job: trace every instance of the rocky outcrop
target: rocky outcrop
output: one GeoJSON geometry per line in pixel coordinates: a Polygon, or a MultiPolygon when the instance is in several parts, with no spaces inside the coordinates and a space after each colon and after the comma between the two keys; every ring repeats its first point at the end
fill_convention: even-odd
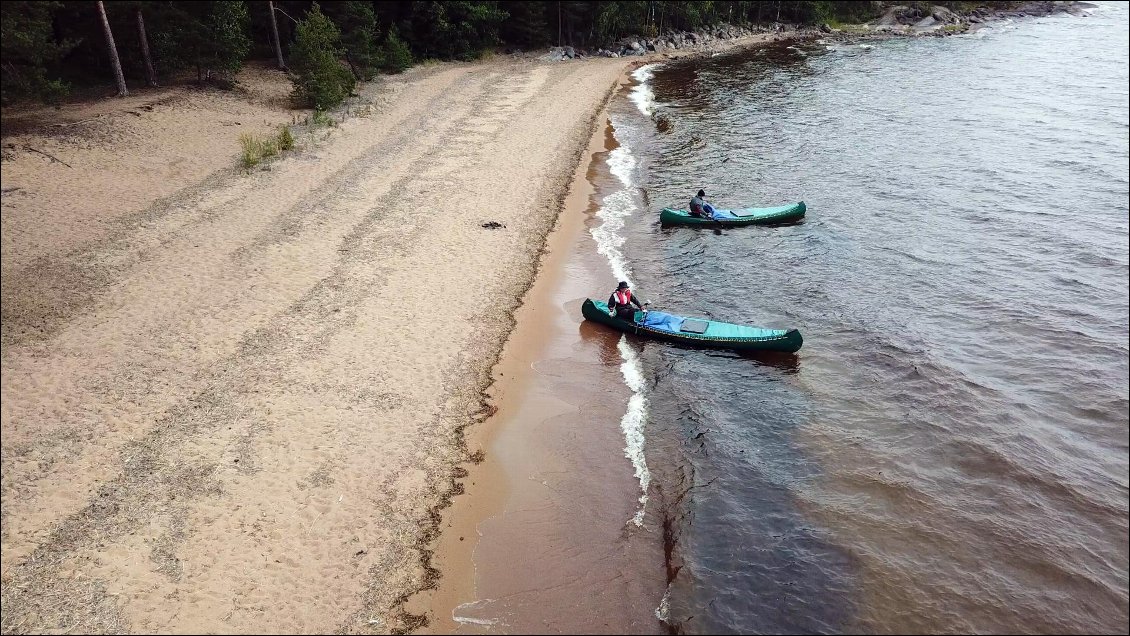
{"type": "Polygon", "coordinates": [[[1009,17],[1042,16],[1060,12],[1067,12],[1076,15],[1085,14],[1083,5],[1088,3],[1043,0],[1026,2],[1008,9],[991,9],[984,6],[975,8],[960,14],[940,5],[931,6],[928,10],[919,5],[895,5],[888,7],[880,17],[870,22],[865,26],[878,31],[898,31],[927,32],[944,30],[948,33],[964,31],[971,24],[979,24],[995,17],[1009,17]]]}
{"type": "MultiPolygon", "coordinates": [[[[767,29],[757,30],[749,27],[724,24],[713,26],[698,32],[669,31],[654,37],[629,37],[602,46],[596,51],[597,56],[611,57],[642,56],[650,53],[691,49],[700,49],[723,42],[750,36],[756,33],[762,33],[767,29]]],[[[776,31],[785,31],[785,26],[778,24],[774,24],[767,30],[776,31]]]]}
{"type": "Polygon", "coordinates": [[[548,54],[542,58],[549,61],[561,61],[585,57],[586,55],[583,51],[578,50],[571,46],[565,46],[563,47],[555,47],[551,48],[548,54]]]}

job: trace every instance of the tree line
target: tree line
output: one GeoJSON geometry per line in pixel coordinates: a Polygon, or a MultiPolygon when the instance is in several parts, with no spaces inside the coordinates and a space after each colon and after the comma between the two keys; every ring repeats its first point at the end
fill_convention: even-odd
{"type": "MultiPolygon", "coordinates": [[[[879,14],[885,3],[873,1],[705,1],[661,0],[590,1],[434,1],[294,1],[228,0],[176,1],[138,0],[6,0],[0,4],[0,63],[3,102],[62,99],[72,88],[117,83],[119,94],[127,94],[129,85],[156,85],[186,71],[194,71],[197,81],[226,84],[248,59],[272,60],[291,73],[298,101],[311,106],[330,107],[348,95],[357,80],[367,79],[379,72],[398,72],[422,59],[469,60],[491,49],[529,49],[553,44],[592,49],[626,36],[652,36],[672,30],[690,31],[721,23],[749,25],[776,22],[808,23],[866,20],[879,14]]],[[[970,5],[962,2],[905,2],[912,4],[970,5]]]]}

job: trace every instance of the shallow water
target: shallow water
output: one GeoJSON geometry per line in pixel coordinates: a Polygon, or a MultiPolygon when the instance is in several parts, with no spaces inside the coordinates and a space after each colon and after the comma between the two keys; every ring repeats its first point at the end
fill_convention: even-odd
{"type": "Polygon", "coordinates": [[[1007,23],[969,37],[886,41],[867,47],[812,42],[647,68],[636,73],[639,85],[612,107],[619,148],[607,162],[622,184],[606,191],[591,236],[610,265],[608,289],[624,277],[659,309],[769,327],[799,327],[806,339],[799,355],[768,357],[693,350],[627,338],[643,384],[631,389],[643,405],[649,524],[667,540],[670,588],[660,612],[676,632],[1126,632],[1128,621],[1128,444],[1130,373],[1128,298],[1128,9],[1112,4],[1085,18],[1060,16],[1007,23]],[[720,207],[771,205],[802,199],[810,206],[806,222],[784,227],[722,230],[658,227],[658,209],[684,203],[701,186],[720,207]],[[658,133],[644,111],[669,115],[673,132],[658,133]]]}

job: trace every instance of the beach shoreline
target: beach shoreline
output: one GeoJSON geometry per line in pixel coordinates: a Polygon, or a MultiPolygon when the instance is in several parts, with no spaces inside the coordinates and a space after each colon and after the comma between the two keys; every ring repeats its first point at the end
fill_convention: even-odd
{"type": "Polygon", "coordinates": [[[799,31],[718,42],[699,50],[562,64],[510,59],[422,68],[369,85],[330,128],[306,128],[298,151],[248,173],[235,168],[238,132],[268,132],[303,115],[284,107],[290,86],[280,74],[252,68],[242,78],[257,98],[177,89],[118,102],[66,107],[58,116],[67,134],[30,128],[7,136],[3,175],[3,631],[63,629],[82,631],[309,631],[331,625],[342,631],[413,631],[427,622],[411,597],[434,586],[440,574],[430,560],[453,497],[467,490],[467,467],[483,457],[463,439],[465,428],[488,418],[504,390],[492,380],[529,289],[541,278],[551,230],[560,223],[568,191],[583,192],[584,170],[604,132],[602,113],[628,72],[640,65],[813,35],[799,31]],[[411,217],[400,210],[440,212],[411,217]]]}

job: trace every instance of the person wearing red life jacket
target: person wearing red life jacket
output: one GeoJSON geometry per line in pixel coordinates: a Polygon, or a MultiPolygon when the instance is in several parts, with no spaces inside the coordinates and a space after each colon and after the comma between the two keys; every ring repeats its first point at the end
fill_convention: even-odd
{"type": "Polygon", "coordinates": [[[609,314],[630,322],[634,322],[635,314],[635,310],[632,306],[633,304],[641,310],[643,310],[643,306],[639,301],[632,293],[626,281],[620,281],[617,288],[608,299],[609,314]]]}

